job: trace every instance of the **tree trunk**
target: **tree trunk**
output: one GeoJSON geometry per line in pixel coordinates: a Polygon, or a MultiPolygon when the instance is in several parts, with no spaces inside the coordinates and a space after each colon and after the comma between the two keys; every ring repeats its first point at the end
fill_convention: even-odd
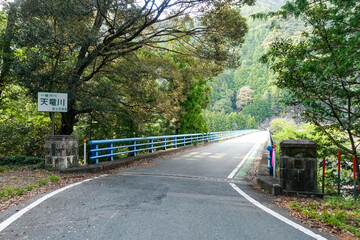
{"type": "Polygon", "coordinates": [[[60,135],[70,135],[73,133],[75,124],[78,122],[78,118],[76,113],[75,110],[70,107],[69,106],[69,111],[65,113],[61,113],[62,117],[61,120],[61,124],[60,135]]]}

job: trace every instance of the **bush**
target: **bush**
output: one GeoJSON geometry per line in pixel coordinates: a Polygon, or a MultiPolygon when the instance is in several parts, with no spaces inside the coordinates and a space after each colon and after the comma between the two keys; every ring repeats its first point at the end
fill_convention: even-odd
{"type": "Polygon", "coordinates": [[[16,156],[0,157],[0,165],[13,166],[17,166],[26,165],[33,169],[44,168],[45,168],[45,163],[43,158],[35,157],[27,157],[22,155],[18,155],[16,156]]]}
{"type": "Polygon", "coordinates": [[[44,154],[45,135],[51,134],[51,121],[49,118],[47,113],[37,112],[36,109],[36,105],[28,92],[23,88],[17,85],[10,84],[5,87],[2,96],[2,100],[0,108],[0,153],[3,155],[13,156],[17,154],[35,156],[43,156],[44,154]]]}
{"type": "Polygon", "coordinates": [[[24,165],[26,157],[26,156],[21,155],[17,155],[14,157],[15,163],[14,165],[24,165]]]}
{"type": "Polygon", "coordinates": [[[44,160],[38,163],[39,164],[31,165],[30,168],[33,169],[46,169],[45,162],[44,160]]]}
{"type": "Polygon", "coordinates": [[[16,164],[16,162],[15,157],[2,157],[0,160],[0,165],[4,165],[11,166],[16,164]]]}
{"type": "Polygon", "coordinates": [[[25,160],[24,164],[27,165],[38,165],[44,163],[44,159],[43,158],[35,157],[27,157],[25,160]]]}
{"type": "Polygon", "coordinates": [[[29,122],[24,124],[20,124],[14,123],[16,125],[11,125],[12,120],[9,124],[0,123],[0,128],[2,128],[2,133],[0,133],[0,149],[1,153],[11,155],[18,153],[33,155],[38,156],[44,155],[45,136],[49,131],[47,125],[50,125],[47,123],[44,127],[38,124],[34,124],[33,122],[29,122]]]}

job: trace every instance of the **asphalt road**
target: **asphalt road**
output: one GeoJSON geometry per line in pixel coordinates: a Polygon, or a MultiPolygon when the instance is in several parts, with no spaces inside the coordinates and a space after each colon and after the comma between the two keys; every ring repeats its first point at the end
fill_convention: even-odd
{"type": "MultiPolygon", "coordinates": [[[[252,189],[243,178],[260,152],[260,146],[268,137],[266,132],[258,132],[237,138],[220,142],[165,158],[156,160],[152,166],[130,168],[111,175],[88,181],[63,191],[47,199],[12,222],[0,232],[0,239],[168,239],[285,239],[320,239],[333,237],[316,231],[294,225],[281,218],[285,217],[291,220],[284,211],[272,204],[272,197],[252,189]],[[233,170],[242,163],[238,171],[233,170]],[[246,156],[248,161],[243,161],[246,156]]],[[[17,213],[20,208],[14,208],[0,214],[0,221],[4,225],[8,218],[17,213]]],[[[36,199],[24,205],[27,206],[36,199]]]]}

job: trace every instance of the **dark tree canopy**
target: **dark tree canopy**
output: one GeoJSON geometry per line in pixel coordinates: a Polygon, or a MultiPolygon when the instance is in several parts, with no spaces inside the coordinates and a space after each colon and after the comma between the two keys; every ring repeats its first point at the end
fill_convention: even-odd
{"type": "MultiPolygon", "coordinates": [[[[238,57],[238,52],[233,48],[242,44],[244,36],[247,31],[245,20],[234,7],[239,7],[244,4],[253,4],[255,0],[241,0],[237,1],[225,0],[207,1],[203,0],[175,1],[165,0],[161,1],[149,0],[142,1],[90,0],[63,1],[17,0],[8,9],[16,8],[16,24],[12,41],[16,57],[13,62],[12,75],[20,85],[24,86],[35,99],[37,91],[68,92],[69,96],[69,108],[67,113],[62,113],[62,117],[60,134],[71,134],[81,114],[92,112],[96,106],[96,94],[115,64],[126,62],[137,66],[137,55],[140,49],[156,52],[160,55],[170,52],[196,58],[207,63],[208,68],[213,74],[228,66],[236,64],[238,57]]],[[[125,70],[119,74],[127,79],[125,70]]],[[[163,72],[160,67],[156,72],[163,72]]],[[[137,74],[131,74],[132,78],[137,74]]]]}

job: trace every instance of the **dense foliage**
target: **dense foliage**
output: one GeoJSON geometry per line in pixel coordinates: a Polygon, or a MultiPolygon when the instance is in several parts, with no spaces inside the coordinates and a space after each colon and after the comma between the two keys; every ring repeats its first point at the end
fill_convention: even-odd
{"type": "Polygon", "coordinates": [[[148,0],[141,2],[114,1],[110,0],[60,1],[15,0],[4,7],[1,12],[0,43],[1,70],[0,81],[0,122],[2,131],[0,138],[0,155],[43,155],[42,149],[44,135],[49,134],[50,123],[46,113],[37,113],[35,103],[38,92],[67,92],[69,97],[68,113],[55,114],[55,134],[79,134],[81,139],[134,137],[133,136],[198,132],[207,132],[208,128],[202,112],[209,102],[209,92],[208,81],[227,67],[237,67],[239,56],[235,48],[241,47],[248,27],[239,10],[245,4],[253,4],[254,0],[180,1],[162,1],[148,0]]]}
{"type": "Polygon", "coordinates": [[[204,116],[207,121],[208,126],[211,132],[212,131],[231,131],[241,129],[256,129],[257,127],[256,121],[255,118],[249,115],[246,115],[241,112],[237,113],[236,112],[226,113],[224,111],[218,112],[214,112],[206,110],[204,113],[204,116]]]}
{"type": "Polygon", "coordinates": [[[280,11],[263,15],[258,13],[257,17],[272,16],[280,16],[286,18],[294,17],[302,19],[306,25],[311,26],[311,30],[304,32],[301,41],[295,43],[292,39],[279,38],[272,44],[269,50],[263,57],[263,62],[271,64],[271,68],[277,73],[275,85],[288,90],[289,94],[285,102],[289,105],[296,106],[303,117],[315,125],[341,150],[355,156],[359,167],[357,146],[360,135],[360,103],[359,99],[360,89],[359,77],[360,73],[360,5],[358,1],[320,0],[296,0],[287,3],[280,11]],[[338,140],[336,132],[347,133],[348,144],[338,140]]]}
{"type": "Polygon", "coordinates": [[[25,94],[23,89],[17,86],[12,85],[7,87],[3,94],[0,109],[0,156],[11,155],[25,154],[29,156],[44,156],[44,136],[50,133],[51,122],[49,118],[43,114],[36,113],[36,106],[26,94],[25,94]]]}
{"type": "MultiPolygon", "coordinates": [[[[285,139],[306,140],[311,140],[317,142],[318,160],[319,158],[318,167],[318,179],[319,185],[322,181],[322,158],[326,156],[325,187],[325,193],[328,195],[337,194],[337,180],[338,148],[321,130],[311,123],[303,123],[298,125],[284,119],[279,118],[272,121],[270,130],[273,138],[276,145],[279,145],[281,141],[285,139]]],[[[349,190],[353,184],[353,174],[352,157],[343,152],[342,151],[341,172],[341,185],[344,186],[349,190]]],[[[349,145],[350,142],[344,133],[338,130],[333,130],[332,135],[336,136],[338,142],[344,145],[349,145]]],[[[349,193],[342,191],[345,195],[349,193]]],[[[353,194],[351,190],[349,195],[353,194]]]]}

